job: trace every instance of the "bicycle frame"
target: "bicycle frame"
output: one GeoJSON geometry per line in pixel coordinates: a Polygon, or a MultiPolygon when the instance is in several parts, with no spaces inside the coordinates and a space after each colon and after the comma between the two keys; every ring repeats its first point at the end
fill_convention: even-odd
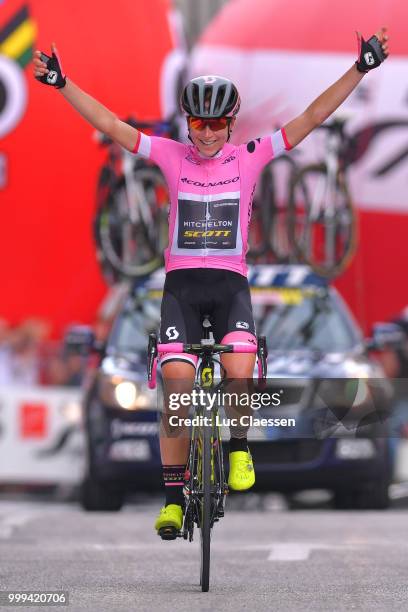
{"type": "MultiPolygon", "coordinates": [[[[311,202],[311,213],[310,217],[311,223],[317,222],[322,216],[324,219],[324,223],[327,229],[327,238],[325,241],[325,259],[329,266],[334,265],[335,261],[336,228],[335,224],[336,206],[336,187],[340,168],[339,153],[342,142],[342,137],[339,131],[335,130],[328,133],[325,162],[327,170],[326,176],[320,178],[311,202]]],[[[307,238],[308,243],[307,247],[310,253],[311,247],[311,233],[309,232],[307,238]]]]}

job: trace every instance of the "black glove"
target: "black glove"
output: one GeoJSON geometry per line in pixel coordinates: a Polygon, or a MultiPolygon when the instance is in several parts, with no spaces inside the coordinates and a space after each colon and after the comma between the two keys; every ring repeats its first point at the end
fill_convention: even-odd
{"type": "Polygon", "coordinates": [[[66,77],[62,70],[61,62],[57,54],[53,52],[51,57],[42,52],[41,53],[41,61],[45,62],[47,68],[49,71],[48,73],[40,77],[35,78],[43,83],[54,87],[60,89],[64,87],[66,83],[66,77]]]}
{"type": "Polygon", "coordinates": [[[374,34],[367,42],[361,35],[361,42],[359,38],[359,57],[355,63],[358,71],[362,73],[366,73],[371,70],[379,66],[386,58],[381,46],[380,42],[374,34]]]}

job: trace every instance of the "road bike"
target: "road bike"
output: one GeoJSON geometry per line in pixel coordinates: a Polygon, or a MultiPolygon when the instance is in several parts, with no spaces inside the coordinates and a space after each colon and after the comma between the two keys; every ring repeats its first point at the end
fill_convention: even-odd
{"type": "Polygon", "coordinates": [[[346,175],[346,169],[348,165],[349,140],[344,131],[346,121],[342,118],[337,118],[332,122],[318,127],[327,132],[325,161],[303,167],[295,174],[291,183],[289,198],[289,240],[298,261],[306,263],[318,274],[330,278],[340,274],[347,266],[354,254],[357,242],[357,216],[349,192],[346,175]]]}
{"type": "MultiPolygon", "coordinates": [[[[97,190],[97,209],[94,221],[94,234],[98,257],[103,273],[110,284],[126,278],[134,278],[151,273],[163,264],[163,251],[167,245],[169,198],[166,182],[159,168],[152,163],[129,152],[114,142],[104,134],[97,132],[96,137],[99,143],[108,150],[108,157],[99,175],[97,190]]],[[[137,129],[150,131],[155,135],[174,136],[175,125],[174,121],[141,122],[129,117],[126,122],[137,129]]]]}
{"type": "MultiPolygon", "coordinates": [[[[280,155],[267,164],[262,173],[260,181],[259,197],[263,210],[263,222],[265,245],[272,255],[275,263],[296,263],[296,259],[289,236],[289,214],[288,199],[292,182],[299,171],[299,165],[293,156],[298,152],[294,151],[292,155],[280,155]]],[[[303,182],[299,180],[298,189],[304,192],[303,182]]]]}
{"type": "MultiPolygon", "coordinates": [[[[182,529],[178,532],[171,526],[159,535],[164,539],[173,539],[178,536],[193,542],[195,524],[200,531],[200,584],[203,592],[209,591],[211,533],[215,523],[224,516],[225,500],[228,490],[224,469],[222,445],[218,416],[220,407],[216,401],[212,407],[204,401],[196,404],[191,432],[190,449],[185,474],[184,495],[185,499],[182,529]]],[[[216,344],[208,330],[210,326],[208,315],[203,318],[204,337],[199,344],[188,344],[178,343],[158,344],[156,334],[149,334],[148,355],[148,379],[150,388],[156,388],[156,372],[158,356],[163,353],[188,353],[201,358],[196,371],[194,388],[198,393],[197,397],[201,397],[200,391],[204,391],[204,397],[209,398],[208,394],[217,394],[223,387],[227,374],[217,355],[228,353],[258,353],[258,377],[261,384],[266,378],[266,368],[267,350],[265,337],[259,337],[256,345],[230,345],[216,344]],[[220,367],[221,379],[216,384],[214,374],[216,364],[220,367]]]]}

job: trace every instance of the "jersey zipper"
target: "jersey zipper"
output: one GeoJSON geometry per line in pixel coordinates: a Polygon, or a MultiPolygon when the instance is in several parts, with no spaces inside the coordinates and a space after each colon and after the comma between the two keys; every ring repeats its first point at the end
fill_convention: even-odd
{"type": "MultiPolygon", "coordinates": [[[[203,263],[205,268],[206,266],[208,255],[207,242],[207,238],[206,234],[208,230],[208,224],[209,206],[209,202],[210,190],[208,186],[207,188],[207,193],[205,213],[205,223],[204,246],[204,259],[203,263]]],[[[207,160],[205,167],[206,167],[206,181],[207,185],[209,185],[209,164],[207,160]]]]}

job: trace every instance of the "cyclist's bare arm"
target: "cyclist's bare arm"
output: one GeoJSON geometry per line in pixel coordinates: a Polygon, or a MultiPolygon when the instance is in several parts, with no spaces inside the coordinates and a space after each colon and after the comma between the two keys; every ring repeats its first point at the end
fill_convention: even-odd
{"type": "Polygon", "coordinates": [[[138,137],[138,130],[122,121],[113,113],[99,102],[81,89],[77,85],[67,78],[66,86],[60,91],[64,98],[95,128],[106,135],[129,151],[134,150],[138,137]]]}
{"type": "MultiPolygon", "coordinates": [[[[66,77],[66,85],[59,91],[64,98],[95,128],[128,150],[133,151],[138,139],[138,130],[122,121],[112,112],[91,96],[82,90],[71,80],[66,77]]],[[[35,51],[33,62],[34,66],[34,76],[45,75],[48,71],[45,64],[40,58],[40,51],[35,51]]]]}
{"type": "MultiPolygon", "coordinates": [[[[286,125],[284,127],[288,141],[292,147],[296,146],[300,142],[318,126],[322,124],[347,98],[360,82],[364,76],[364,73],[359,72],[354,64],[342,77],[333,84],[311,103],[309,107],[300,115],[286,125]]],[[[388,42],[387,29],[383,27],[376,34],[385,55],[388,55],[388,42]]]]}

